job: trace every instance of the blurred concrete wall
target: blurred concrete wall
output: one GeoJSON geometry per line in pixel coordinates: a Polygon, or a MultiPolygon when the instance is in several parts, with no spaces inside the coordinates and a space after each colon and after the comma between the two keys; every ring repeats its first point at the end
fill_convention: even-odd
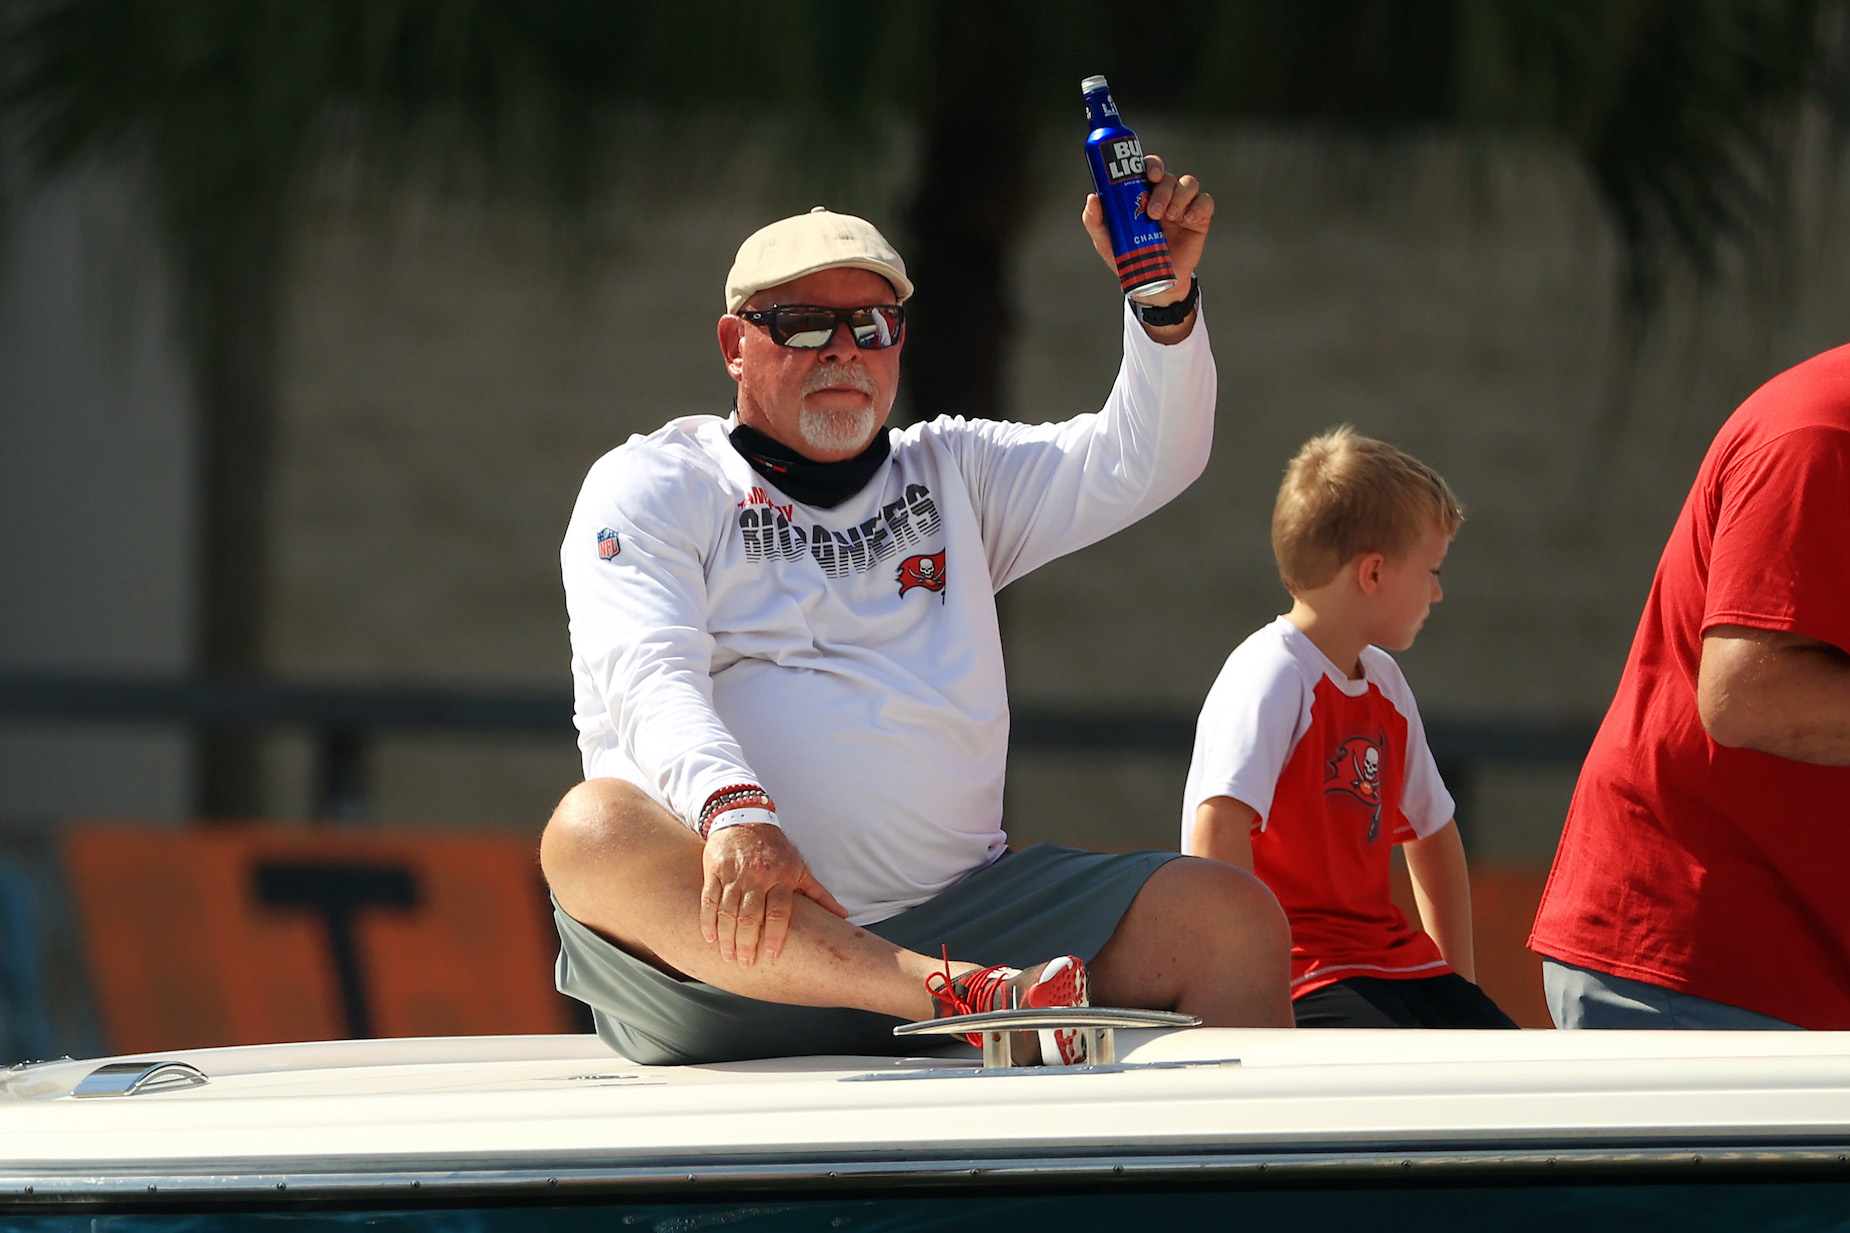
{"type": "MultiPolygon", "coordinates": [[[[1304,437],[1340,421],[1406,446],[1445,472],[1471,511],[1445,572],[1447,597],[1404,662],[1427,716],[1598,716],[1609,699],[1660,546],[1712,431],[1747,392],[1780,368],[1850,337],[1845,238],[1825,174],[1812,178],[1794,259],[1771,279],[1734,276],[1706,295],[1677,283],[1642,352],[1628,354],[1612,297],[1616,254],[1582,174],[1559,150],[1430,139],[1377,150],[1299,134],[1146,126],[1146,143],[1206,180],[1220,207],[1201,279],[1222,380],[1217,444],[1208,475],[1171,507],[1113,540],[1040,571],[1003,596],[1012,693],[1019,704],[1196,707],[1229,649],[1284,605],[1266,539],[1277,474],[1304,437]]],[[[275,514],[273,670],[290,678],[566,687],[568,652],[556,560],[558,537],[586,467],[610,447],[675,415],[726,411],[731,395],[712,337],[722,279],[738,240],[762,222],[821,201],[872,216],[903,242],[904,144],[866,174],[823,190],[781,178],[747,147],[676,158],[709,170],[606,202],[582,242],[562,242],[537,210],[412,191],[379,200],[336,169],[316,184],[292,258],[275,514]]],[[[84,283],[80,222],[108,193],[17,219],[0,320],[0,563],[0,656],[5,665],[183,666],[188,417],[159,302],[84,283]],[[116,344],[86,302],[113,304],[130,325],[116,344]]],[[[1086,186],[1075,132],[1046,141],[1016,277],[1015,414],[1057,418],[1097,406],[1117,365],[1118,298],[1076,222],[1086,186]]],[[[377,816],[398,824],[537,826],[579,770],[566,740],[388,737],[375,764],[377,816]]],[[[1174,842],[1183,759],[1017,754],[1010,770],[1011,832],[1113,847],[1174,842]]],[[[88,733],[113,751],[64,763],[39,755],[45,732],[0,730],[0,811],[171,813],[183,789],[177,737],[88,733]]],[[[1465,825],[1476,852],[1544,860],[1563,812],[1574,768],[1491,767],[1476,784],[1465,825]]],[[[270,813],[301,817],[309,800],[307,743],[283,733],[268,746],[270,813]]]]}
{"type": "MultiPolygon", "coordinates": [[[[190,653],[191,408],[182,355],[170,325],[168,287],[155,244],[123,179],[93,175],[30,191],[15,185],[0,219],[0,673],[60,671],[163,675],[184,672],[190,653]]],[[[176,820],[186,814],[190,750],[183,733],[138,725],[46,724],[0,719],[0,1062],[101,1051],[55,835],[55,823],[69,817],[123,816],[176,820]]]]}
{"type": "MultiPolygon", "coordinates": [[[[90,176],[35,189],[17,188],[0,229],[0,671],[92,671],[154,675],[184,672],[190,653],[190,577],[193,456],[189,391],[158,247],[124,179],[90,176]]],[[[184,735],[140,726],[42,725],[0,719],[0,824],[82,815],[182,816],[186,808],[189,756],[184,735]]]]}
{"type": "MultiPolygon", "coordinates": [[[[1558,150],[1431,140],[1378,151],[1282,136],[1152,129],[1148,142],[1201,174],[1220,206],[1203,276],[1220,375],[1219,433],[1208,474],[1171,506],[1092,553],[1053,564],[1009,596],[1014,697],[1154,697],[1195,707],[1232,646],[1288,603],[1271,562],[1268,518],[1281,469],[1303,439],[1341,421],[1407,448],[1445,473],[1470,513],[1443,571],[1446,597],[1402,662],[1426,716],[1599,717],[1611,698],[1662,545],[1714,430],[1746,394],[1783,367],[1850,338],[1846,229],[1836,221],[1828,178],[1812,180],[1792,264],[1732,278],[1704,295],[1678,281],[1641,354],[1628,353],[1613,294],[1617,254],[1581,172],[1558,150]]],[[[1020,404],[1030,416],[1101,386],[1113,364],[1091,256],[1072,240],[1065,202],[1037,229],[1020,278],[1028,335],[1017,377],[1020,404]]],[[[1120,835],[1175,842],[1184,760],[1016,758],[1010,783],[1017,806],[1049,830],[1073,820],[1107,844],[1120,835]]],[[[1552,854],[1577,767],[1487,766],[1472,787],[1461,822],[1474,852],[1507,860],[1546,861],[1552,854]]]]}
{"type": "MultiPolygon", "coordinates": [[[[1279,470],[1304,437],[1343,420],[1409,448],[1445,472],[1471,510],[1446,570],[1447,598],[1404,663],[1428,715],[1598,716],[1609,698],[1661,544],[1713,428],[1765,376],[1850,334],[1841,238],[1821,197],[1784,288],[1739,278],[1704,296],[1678,284],[1643,353],[1628,358],[1613,301],[1615,252],[1581,172],[1558,150],[1428,140],[1380,151],[1299,135],[1149,127],[1147,143],[1205,180],[1220,204],[1202,280],[1222,378],[1218,436],[1209,474],[1173,506],[1110,542],[1047,568],[1003,597],[1015,702],[1196,707],[1227,651],[1286,603],[1269,559],[1268,516],[1279,470]]],[[[357,215],[330,189],[299,250],[285,405],[275,659],[281,671],[565,683],[567,652],[555,561],[558,536],[585,467],[606,449],[677,414],[726,411],[730,393],[712,341],[721,281],[736,242],[762,221],[811,203],[785,186],[737,181],[631,200],[594,261],[549,246],[542,229],[427,196],[357,215]]],[[[1075,221],[1086,187],[1073,133],[1054,134],[1040,155],[1044,184],[1016,273],[1019,343],[1012,387],[1016,415],[1033,421],[1094,408],[1117,367],[1118,298],[1075,221]]],[[[574,751],[558,745],[416,739],[389,742],[380,762],[381,813],[396,820],[462,820],[534,827],[577,774],[574,751]]],[[[1108,847],[1173,843],[1183,760],[1017,754],[1011,769],[1010,828],[1021,839],[1062,837],[1108,847]]],[[[1480,853],[1541,860],[1550,852],[1575,768],[1492,768],[1478,781],[1466,827],[1480,853]]],[[[904,184],[892,177],[828,198],[896,231],[904,184]]],[[[283,742],[274,752],[277,811],[301,808],[305,754],[283,742]]]]}

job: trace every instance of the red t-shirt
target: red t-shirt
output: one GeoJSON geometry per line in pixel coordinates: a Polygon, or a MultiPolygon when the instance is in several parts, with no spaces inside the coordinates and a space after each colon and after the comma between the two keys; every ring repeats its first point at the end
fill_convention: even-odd
{"type": "Polygon", "coordinates": [[[1454,805],[1433,764],[1410,688],[1390,655],[1372,646],[1362,652],[1363,679],[1351,681],[1297,628],[1282,617],[1248,638],[1228,659],[1202,710],[1184,800],[1181,844],[1187,849],[1198,804],[1222,795],[1241,801],[1257,812],[1252,842],[1255,874],[1274,892],[1288,916],[1292,935],[1292,994],[1294,998],[1351,977],[1426,978],[1451,972],[1429,935],[1411,926],[1390,898],[1390,847],[1434,833],[1451,821],[1454,805]]]}
{"type": "Polygon", "coordinates": [[[1823,767],[1718,745],[1707,736],[1697,713],[1696,684],[1704,629],[1725,624],[1792,632],[1850,650],[1850,346],[1804,362],[1763,386],[1734,413],[1713,442],[1663,555],[1617,693],[1583,768],[1530,942],[1539,953],[1610,974],[1633,978],[1819,1029],[1850,1029],[1850,768],[1823,767]]]}

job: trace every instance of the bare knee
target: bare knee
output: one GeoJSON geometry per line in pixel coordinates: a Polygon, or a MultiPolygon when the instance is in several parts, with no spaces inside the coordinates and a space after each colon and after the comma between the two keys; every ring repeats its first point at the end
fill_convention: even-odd
{"type": "Polygon", "coordinates": [[[1253,874],[1221,862],[1186,857],[1168,863],[1159,873],[1169,875],[1163,890],[1188,953],[1175,1008],[1199,1015],[1212,1026],[1290,1026],[1290,925],[1274,894],[1253,874]]]}
{"type": "Polygon", "coordinates": [[[581,782],[566,794],[547,823],[540,844],[541,867],[550,888],[568,912],[577,915],[572,901],[627,875],[646,875],[660,851],[691,843],[697,853],[699,841],[645,792],[624,780],[601,778],[581,782]]]}
{"type": "Polygon", "coordinates": [[[1184,968],[1218,970],[1232,962],[1245,970],[1257,959],[1265,968],[1288,964],[1290,941],[1289,924],[1273,893],[1253,875],[1223,862],[1185,856],[1166,862],[1151,875],[1126,912],[1113,941],[1124,940],[1133,949],[1173,954],[1184,968]]]}
{"type": "Polygon", "coordinates": [[[1158,875],[1172,871],[1174,901],[1197,926],[1200,932],[1227,941],[1250,954],[1272,954],[1288,957],[1291,942],[1288,919],[1273,893],[1253,874],[1223,862],[1184,856],[1164,866],[1158,875]]]}
{"type": "Polygon", "coordinates": [[[624,781],[606,778],[586,780],[576,785],[563,797],[546,824],[541,841],[542,865],[550,870],[556,864],[583,860],[618,837],[626,817],[635,811],[638,797],[648,799],[638,788],[624,781]]]}
{"type": "Polygon", "coordinates": [[[1289,926],[1273,894],[1253,876],[1221,862],[1184,857],[1167,862],[1151,875],[1093,964],[1095,996],[1120,1004],[1172,1009],[1199,1016],[1211,1026],[1289,1026],[1289,926]]]}

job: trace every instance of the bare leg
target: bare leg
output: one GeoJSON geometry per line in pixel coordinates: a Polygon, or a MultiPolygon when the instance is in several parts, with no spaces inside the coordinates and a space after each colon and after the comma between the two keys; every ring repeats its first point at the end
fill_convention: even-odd
{"type": "Polygon", "coordinates": [[[1090,965],[1093,1004],[1173,1010],[1199,1016],[1207,1026],[1290,1027],[1293,1023],[1289,997],[1290,935],[1286,917],[1269,890],[1253,876],[1222,862],[1185,857],[1167,862],[1150,877],[1125,914],[1113,936],[1090,965]]]}
{"type": "MultiPolygon", "coordinates": [[[[859,1008],[908,1020],[933,1018],[934,1003],[924,984],[929,973],[944,971],[943,960],[907,951],[839,918],[803,896],[795,897],[786,947],[776,959],[745,967],[721,958],[716,945],[703,939],[699,922],[703,841],[639,789],[618,779],[592,779],[566,795],[547,826],[541,844],[541,865],[555,897],[567,913],[632,954],[676,976],[683,974],[735,994],[785,1004],[859,1008]]],[[[976,964],[953,962],[953,975],[974,969],[976,964]]]]}

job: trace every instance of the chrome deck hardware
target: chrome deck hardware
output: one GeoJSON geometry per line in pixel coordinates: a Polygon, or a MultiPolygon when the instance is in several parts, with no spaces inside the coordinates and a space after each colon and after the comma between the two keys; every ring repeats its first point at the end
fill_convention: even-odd
{"type": "Polygon", "coordinates": [[[156,1060],[109,1063],[97,1068],[77,1084],[71,1095],[78,1098],[123,1097],[200,1086],[209,1082],[208,1076],[197,1068],[185,1062],[156,1060]]]}
{"type": "Polygon", "coordinates": [[[6,1073],[15,1073],[42,1067],[74,1061],[72,1055],[66,1054],[55,1058],[23,1060],[11,1064],[6,1067],[6,1073]]]}
{"type": "Polygon", "coordinates": [[[988,1068],[1008,1068],[1014,1066],[1011,1032],[1050,1029],[1078,1029],[1087,1037],[1087,1065],[1112,1065],[1116,1063],[1115,1030],[1119,1028],[1165,1028],[1201,1026],[1201,1018],[1170,1012],[1123,1008],[1081,1007],[1060,1007],[1056,1008],[1000,1010],[903,1024],[892,1028],[895,1036],[966,1033],[980,1031],[983,1035],[983,1067],[988,1068]]]}

